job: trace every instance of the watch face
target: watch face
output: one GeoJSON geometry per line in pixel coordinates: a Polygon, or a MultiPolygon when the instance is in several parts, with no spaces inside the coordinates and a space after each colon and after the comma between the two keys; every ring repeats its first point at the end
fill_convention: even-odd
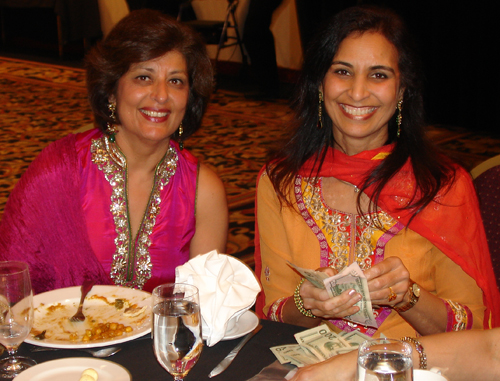
{"type": "Polygon", "coordinates": [[[418,298],[420,295],[420,286],[419,288],[418,284],[414,283],[413,286],[412,285],[414,295],[418,298]]]}

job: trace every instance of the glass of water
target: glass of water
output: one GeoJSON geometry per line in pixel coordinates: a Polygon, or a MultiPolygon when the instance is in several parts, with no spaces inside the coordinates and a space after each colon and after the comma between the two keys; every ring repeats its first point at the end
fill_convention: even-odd
{"type": "Polygon", "coordinates": [[[8,356],[0,361],[0,378],[5,378],[12,379],[24,370],[36,364],[32,359],[15,355],[18,348],[28,335],[32,327],[33,321],[33,297],[29,272],[27,263],[22,262],[8,261],[6,262],[0,262],[0,342],[7,350],[8,356]]]}
{"type": "Polygon", "coordinates": [[[198,289],[193,285],[178,283],[162,284],[155,288],[152,295],[153,303],[153,338],[155,355],[160,364],[172,375],[176,381],[182,381],[199,359],[203,346],[199,297],[198,289]]]}
{"type": "Polygon", "coordinates": [[[412,348],[410,344],[398,340],[381,338],[368,340],[361,344],[358,351],[357,381],[413,381],[412,348]]]}

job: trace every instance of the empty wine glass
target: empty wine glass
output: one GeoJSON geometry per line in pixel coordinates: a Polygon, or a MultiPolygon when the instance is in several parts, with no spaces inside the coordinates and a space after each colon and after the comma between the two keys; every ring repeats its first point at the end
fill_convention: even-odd
{"type": "Polygon", "coordinates": [[[33,298],[28,267],[27,263],[11,261],[0,262],[0,342],[7,350],[9,356],[0,362],[0,378],[14,378],[22,371],[37,363],[33,360],[25,357],[15,356],[18,348],[31,331],[33,320],[33,298]]]}
{"type": "Polygon", "coordinates": [[[175,381],[182,381],[198,360],[202,350],[203,345],[201,327],[201,319],[198,289],[193,285],[178,283],[159,285],[153,291],[153,328],[154,350],[157,359],[162,366],[173,376],[175,381]]]}

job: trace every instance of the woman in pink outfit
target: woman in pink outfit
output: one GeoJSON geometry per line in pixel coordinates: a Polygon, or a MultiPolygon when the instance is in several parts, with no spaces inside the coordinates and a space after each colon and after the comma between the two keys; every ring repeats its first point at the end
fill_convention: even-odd
{"type": "Polygon", "coordinates": [[[99,284],[114,284],[151,291],[156,285],[175,280],[175,267],[197,255],[214,250],[225,252],[228,216],[224,186],[216,174],[183,148],[184,140],[199,128],[213,87],[212,67],[203,42],[193,31],[159,12],[148,10],[133,11],[118,23],[103,42],[94,47],[86,58],[88,95],[95,119],[95,129],[66,137],[49,145],[30,166],[10,196],[0,228],[0,260],[21,260],[29,263],[35,292],[82,284],[84,279],[93,279],[99,284]]]}

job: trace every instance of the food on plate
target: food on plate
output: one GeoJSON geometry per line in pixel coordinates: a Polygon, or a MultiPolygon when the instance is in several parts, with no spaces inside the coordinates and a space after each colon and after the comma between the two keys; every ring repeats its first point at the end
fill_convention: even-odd
{"type": "MultiPolygon", "coordinates": [[[[104,339],[108,339],[121,336],[126,333],[129,333],[133,331],[133,328],[129,326],[124,326],[123,324],[114,322],[109,322],[107,323],[99,323],[91,329],[87,329],[81,340],[85,342],[88,341],[92,341],[104,339]]],[[[72,339],[70,336],[70,340],[72,339]]]]}
{"type": "Polygon", "coordinates": [[[116,298],[113,303],[108,302],[107,298],[98,295],[94,295],[90,298],[95,299],[100,299],[109,305],[113,305],[117,310],[123,310],[123,315],[129,317],[134,317],[138,316],[147,309],[147,306],[139,306],[136,304],[132,304],[126,299],[116,298]]]}
{"type": "Polygon", "coordinates": [[[149,295],[145,293],[135,293],[127,289],[118,287],[110,292],[100,292],[88,296],[85,300],[83,311],[86,317],[85,322],[70,322],[69,317],[73,316],[79,302],[78,297],[64,300],[58,300],[53,303],[39,303],[35,309],[35,318],[31,336],[34,340],[54,343],[58,342],[86,343],[112,340],[143,330],[150,325],[150,302],[149,295]]]}
{"type": "Polygon", "coordinates": [[[37,331],[33,330],[32,329],[32,334],[35,340],[44,340],[45,338],[45,336],[46,330],[41,331],[43,332],[38,333],[37,331]]]}
{"type": "Polygon", "coordinates": [[[147,308],[146,306],[138,307],[135,306],[133,307],[126,308],[123,314],[124,316],[129,317],[136,317],[141,315],[147,308]]]}
{"type": "Polygon", "coordinates": [[[79,381],[97,381],[98,379],[98,375],[97,371],[92,368],[85,369],[82,373],[79,381]]]}

